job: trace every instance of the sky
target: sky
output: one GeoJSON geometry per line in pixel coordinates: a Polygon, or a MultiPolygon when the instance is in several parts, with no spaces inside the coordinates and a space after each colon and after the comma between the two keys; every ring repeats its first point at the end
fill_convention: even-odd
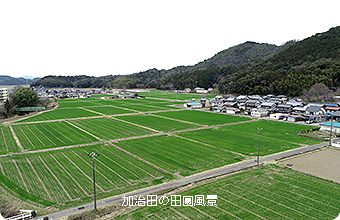
{"type": "Polygon", "coordinates": [[[195,0],[124,0],[91,0],[60,0],[56,1],[46,0],[0,0],[0,75],[8,75],[14,77],[30,76],[39,77],[50,75],[84,75],[95,76],[132,74],[154,68],[161,69],[169,69],[182,65],[192,65],[209,58],[223,50],[248,41],[281,45],[290,40],[302,40],[315,34],[327,31],[331,28],[340,25],[340,18],[339,13],[340,1],[336,0],[312,1],[289,0],[281,1],[241,0],[237,1],[225,0],[211,0],[207,1],[195,0]]]}

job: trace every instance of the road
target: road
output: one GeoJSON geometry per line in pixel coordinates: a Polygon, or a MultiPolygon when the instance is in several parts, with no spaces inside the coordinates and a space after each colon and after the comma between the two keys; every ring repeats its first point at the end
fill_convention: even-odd
{"type": "MultiPolygon", "coordinates": [[[[164,190],[178,187],[194,182],[215,177],[223,175],[251,167],[256,166],[256,161],[252,160],[247,160],[234,164],[204,172],[180,179],[172,181],[155,186],[147,188],[134,191],[135,192],[126,193],[125,196],[153,195],[160,190],[164,190]]],[[[314,145],[291,150],[262,157],[260,157],[260,164],[281,159],[314,150],[329,145],[329,143],[322,143],[320,144],[314,145]]],[[[76,214],[88,210],[95,208],[92,202],[91,204],[82,205],[83,208],[79,210],[77,207],[72,208],[55,212],[45,216],[39,217],[39,219],[43,217],[47,217],[55,219],[70,215],[76,214]]],[[[97,207],[99,207],[114,203],[123,201],[122,195],[118,195],[120,196],[116,196],[97,201],[97,207]]]]}

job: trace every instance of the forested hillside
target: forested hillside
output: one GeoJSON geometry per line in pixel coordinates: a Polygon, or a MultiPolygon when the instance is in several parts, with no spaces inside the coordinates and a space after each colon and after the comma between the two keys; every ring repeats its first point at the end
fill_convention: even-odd
{"type": "Polygon", "coordinates": [[[26,85],[27,83],[29,84],[37,80],[39,79],[37,78],[31,79],[27,79],[20,77],[22,78],[17,78],[5,75],[0,75],[0,85],[26,85]]]}
{"type": "Polygon", "coordinates": [[[250,68],[225,76],[219,85],[219,90],[224,93],[262,94],[266,94],[270,93],[277,94],[285,94],[295,96],[300,95],[303,89],[308,89],[316,83],[323,83],[331,88],[340,87],[340,27],[336,27],[331,29],[327,32],[315,35],[304,40],[298,42],[293,46],[286,49],[263,62],[250,68]]]}

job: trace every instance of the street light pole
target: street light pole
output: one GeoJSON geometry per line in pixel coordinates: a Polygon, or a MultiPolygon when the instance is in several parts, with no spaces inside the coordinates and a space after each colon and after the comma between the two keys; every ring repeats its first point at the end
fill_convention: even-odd
{"type": "Polygon", "coordinates": [[[91,157],[92,157],[93,171],[93,179],[94,195],[94,206],[95,212],[97,211],[96,202],[96,195],[95,180],[95,171],[94,160],[96,156],[99,156],[99,154],[92,152],[93,153],[89,153],[88,156],[91,157]]]}
{"type": "Polygon", "coordinates": [[[260,134],[260,130],[263,130],[263,128],[259,129],[261,128],[257,128],[258,130],[258,145],[257,160],[257,167],[259,167],[259,152],[260,138],[259,140],[260,134]]]}

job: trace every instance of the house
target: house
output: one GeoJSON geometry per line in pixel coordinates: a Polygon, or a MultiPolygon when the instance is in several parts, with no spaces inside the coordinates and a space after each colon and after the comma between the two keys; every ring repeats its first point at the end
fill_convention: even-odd
{"type": "Polygon", "coordinates": [[[274,110],[274,113],[290,113],[292,109],[292,106],[289,104],[283,104],[279,103],[274,110]]]}
{"type": "Polygon", "coordinates": [[[292,105],[293,109],[295,107],[302,107],[305,105],[301,102],[300,102],[293,100],[291,100],[285,103],[288,104],[292,105]]]}
{"type": "Polygon", "coordinates": [[[324,108],[328,117],[330,117],[332,114],[333,113],[340,110],[340,107],[335,107],[327,106],[324,108]]]}
{"type": "Polygon", "coordinates": [[[319,104],[312,104],[314,105],[309,105],[306,110],[306,113],[303,115],[309,118],[309,120],[312,120],[316,122],[326,121],[327,117],[325,109],[324,110],[323,105],[319,104]]]}
{"type": "Polygon", "coordinates": [[[245,104],[247,110],[248,109],[257,108],[261,103],[258,99],[251,99],[247,100],[245,104]]]}
{"type": "Polygon", "coordinates": [[[282,100],[279,98],[271,98],[267,100],[270,102],[278,103],[282,103],[282,100]]]}
{"type": "Polygon", "coordinates": [[[253,117],[263,117],[268,116],[268,111],[264,109],[259,109],[253,108],[255,109],[251,109],[251,111],[250,115],[253,117]]]}
{"type": "Polygon", "coordinates": [[[227,101],[223,103],[223,107],[230,108],[238,108],[237,102],[235,101],[227,101]]]}
{"type": "Polygon", "coordinates": [[[195,109],[198,108],[202,108],[202,103],[184,103],[184,105],[183,106],[187,108],[195,109]]]}
{"type": "Polygon", "coordinates": [[[286,102],[287,100],[287,96],[283,95],[278,95],[274,98],[277,98],[281,100],[281,102],[286,102]]]}
{"type": "Polygon", "coordinates": [[[223,105],[223,100],[210,100],[209,102],[212,107],[222,107],[223,105]]]}
{"type": "Polygon", "coordinates": [[[305,114],[308,107],[309,106],[305,106],[301,107],[294,107],[291,112],[291,114],[297,114],[295,115],[301,114],[305,114]]]}
{"type": "Polygon", "coordinates": [[[277,105],[275,102],[263,102],[259,107],[258,105],[258,109],[264,109],[268,111],[268,112],[272,112],[275,108],[277,105]]]}
{"type": "Polygon", "coordinates": [[[338,122],[327,122],[323,123],[320,123],[321,129],[320,127],[320,131],[325,131],[330,132],[331,130],[331,126],[332,128],[332,133],[334,133],[339,134],[340,132],[340,123],[338,122]]]}
{"type": "Polygon", "coordinates": [[[236,108],[235,108],[226,107],[222,108],[222,111],[229,114],[237,114],[241,112],[240,110],[236,108]]]}
{"type": "Polygon", "coordinates": [[[191,89],[190,88],[186,88],[184,89],[185,93],[190,93],[191,91],[191,89]]]}

